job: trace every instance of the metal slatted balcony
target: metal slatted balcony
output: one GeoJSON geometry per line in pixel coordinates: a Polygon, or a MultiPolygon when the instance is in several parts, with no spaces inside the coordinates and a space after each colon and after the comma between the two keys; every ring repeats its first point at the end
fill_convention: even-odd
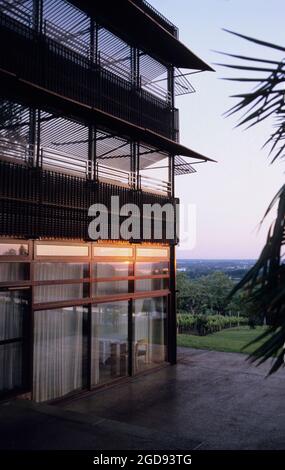
{"type": "Polygon", "coordinates": [[[0,139],[0,160],[22,163],[29,167],[38,167],[86,179],[96,179],[100,181],[125,187],[168,196],[167,195],[171,194],[171,183],[160,179],[141,175],[137,176],[134,172],[113,168],[97,162],[95,168],[93,162],[65,152],[61,152],[52,148],[41,147],[37,153],[37,146],[32,147],[28,145],[24,145],[10,141],[7,139],[0,139]],[[40,160],[37,163],[37,154],[40,160]]]}
{"type": "Polygon", "coordinates": [[[167,102],[156,97],[147,91],[140,88],[135,87],[129,82],[100,66],[100,61],[94,63],[87,57],[73,50],[42,34],[38,33],[11,17],[0,12],[0,22],[1,28],[0,39],[2,44],[10,44],[9,48],[1,48],[0,55],[0,67],[17,75],[18,77],[50,90],[60,95],[101,110],[139,126],[153,131],[172,140],[178,141],[178,110],[171,108],[167,102]]]}

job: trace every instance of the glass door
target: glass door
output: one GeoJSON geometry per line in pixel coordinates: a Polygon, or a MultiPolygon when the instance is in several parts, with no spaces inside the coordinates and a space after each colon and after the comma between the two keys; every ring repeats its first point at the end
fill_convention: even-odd
{"type": "Polygon", "coordinates": [[[28,354],[28,343],[27,339],[28,329],[29,305],[30,289],[12,288],[1,288],[0,291],[0,395],[4,395],[12,393],[26,391],[28,386],[29,379],[28,354]]]}
{"type": "Polygon", "coordinates": [[[91,349],[91,385],[94,386],[111,381],[120,377],[128,375],[128,362],[129,346],[128,335],[129,301],[116,301],[92,305],[92,326],[91,349]]]}
{"type": "Polygon", "coordinates": [[[133,361],[133,373],[137,373],[154,367],[167,361],[167,340],[166,336],[167,312],[167,297],[154,297],[152,298],[145,298],[133,300],[133,341],[132,345],[133,361]]]}

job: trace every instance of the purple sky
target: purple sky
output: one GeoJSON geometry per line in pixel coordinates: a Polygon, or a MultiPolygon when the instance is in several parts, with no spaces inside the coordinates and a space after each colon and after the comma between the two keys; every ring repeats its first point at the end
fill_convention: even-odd
{"type": "MultiPolygon", "coordinates": [[[[197,93],[177,98],[176,105],[180,110],[181,142],[189,147],[217,160],[219,164],[203,164],[198,166],[199,170],[195,175],[176,177],[176,193],[183,204],[197,204],[197,241],[194,248],[189,250],[189,244],[183,243],[178,249],[178,257],[201,258],[254,258],[258,256],[265,240],[268,223],[258,232],[257,226],[269,203],[284,181],[284,165],[277,163],[271,167],[267,151],[260,149],[272,129],[269,122],[247,131],[240,129],[234,129],[238,116],[226,119],[221,116],[235,101],[228,96],[246,90],[249,86],[220,80],[225,75],[240,76],[240,74],[214,66],[216,73],[205,72],[190,77],[197,93]]],[[[220,28],[225,28],[285,46],[284,28],[285,8],[284,0],[184,0],[150,0],[151,4],[163,13],[179,27],[180,39],[194,52],[210,64],[226,60],[217,54],[213,50],[278,59],[282,58],[280,53],[256,46],[223,32],[220,28]]]]}

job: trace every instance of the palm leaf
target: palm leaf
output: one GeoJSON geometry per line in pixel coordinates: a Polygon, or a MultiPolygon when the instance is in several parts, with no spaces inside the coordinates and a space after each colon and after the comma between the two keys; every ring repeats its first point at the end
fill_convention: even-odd
{"type": "MultiPolygon", "coordinates": [[[[230,298],[238,291],[245,291],[248,305],[251,305],[252,311],[264,317],[269,327],[261,336],[250,344],[254,344],[262,340],[262,344],[256,348],[254,352],[248,358],[259,365],[270,358],[273,358],[273,364],[269,373],[276,372],[284,363],[285,325],[285,268],[283,251],[285,251],[285,183],[270,203],[261,222],[261,224],[271,211],[278,205],[276,218],[269,230],[266,243],[256,263],[236,286],[231,293],[230,298]]],[[[232,96],[239,102],[226,112],[226,117],[239,112],[243,113],[237,125],[251,127],[269,118],[273,118],[274,130],[266,140],[263,146],[269,146],[269,154],[273,156],[272,163],[278,159],[283,159],[285,155],[285,66],[284,60],[276,61],[233,54],[223,54],[242,61],[255,62],[257,66],[247,65],[219,64],[225,67],[248,72],[248,76],[234,79],[229,77],[225,79],[243,82],[256,82],[257,86],[252,91],[232,96]],[[261,78],[251,78],[250,73],[260,72],[261,78]]],[[[280,51],[285,53],[285,47],[280,46],[226,30],[228,32],[253,43],[280,51]]]]}

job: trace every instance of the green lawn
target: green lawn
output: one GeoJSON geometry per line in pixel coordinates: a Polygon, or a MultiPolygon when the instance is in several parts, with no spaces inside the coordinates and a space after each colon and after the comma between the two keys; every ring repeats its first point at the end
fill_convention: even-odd
{"type": "Polygon", "coordinates": [[[243,351],[240,350],[251,341],[260,335],[264,331],[264,327],[256,327],[255,329],[251,329],[245,325],[240,327],[225,329],[219,332],[204,336],[189,335],[185,334],[178,335],[178,346],[190,347],[200,349],[204,349],[228,352],[241,352],[248,353],[254,350],[260,343],[256,343],[243,351]]]}

